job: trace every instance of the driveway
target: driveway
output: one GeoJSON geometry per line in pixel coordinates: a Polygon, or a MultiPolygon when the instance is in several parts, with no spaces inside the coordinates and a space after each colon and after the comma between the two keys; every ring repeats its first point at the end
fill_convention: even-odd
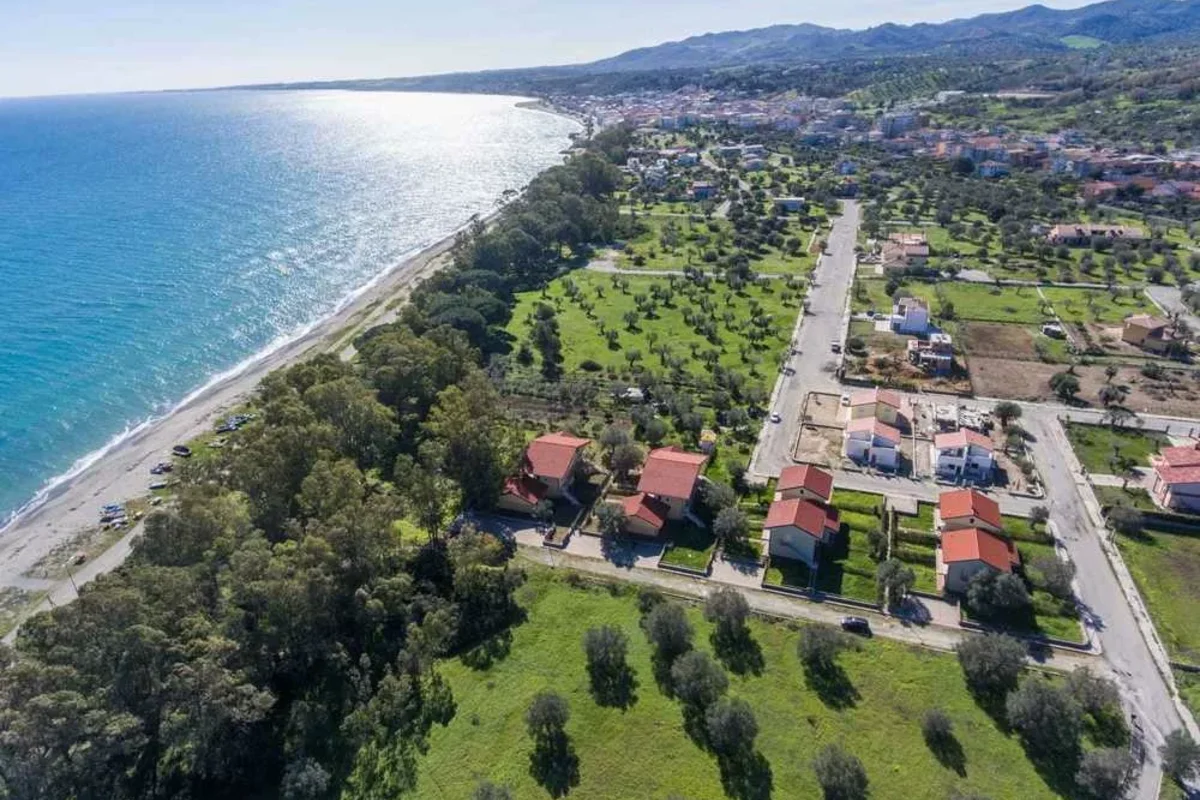
{"type": "Polygon", "coordinates": [[[860,216],[859,205],[854,201],[844,201],[842,215],[835,220],[828,239],[827,251],[820,257],[808,296],[808,312],[798,320],[798,332],[794,335],[800,353],[789,357],[787,365],[791,372],[782,372],[777,380],[770,412],[780,414],[781,423],[765,422],[749,469],[752,475],[762,477],[778,475],[782,468],[792,463],[792,449],[800,431],[800,414],[804,397],[809,392],[816,391],[840,394],[841,390],[834,371],[838,356],[830,351],[830,343],[842,341],[846,306],[856,266],[856,247],[860,216]]]}

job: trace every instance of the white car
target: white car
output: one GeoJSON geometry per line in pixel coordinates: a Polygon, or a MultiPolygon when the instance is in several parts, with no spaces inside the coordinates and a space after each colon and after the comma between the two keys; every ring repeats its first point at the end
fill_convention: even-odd
{"type": "Polygon", "coordinates": [[[783,420],[780,414],[776,412],[772,412],[770,416],[770,421],[773,423],[779,423],[783,420]]]}

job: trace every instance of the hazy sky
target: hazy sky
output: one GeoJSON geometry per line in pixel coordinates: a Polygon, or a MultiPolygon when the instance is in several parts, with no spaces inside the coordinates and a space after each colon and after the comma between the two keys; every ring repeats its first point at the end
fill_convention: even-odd
{"type": "MultiPolygon", "coordinates": [[[[707,32],[805,21],[839,27],[861,28],[884,22],[935,21],[1021,7],[1033,0],[846,0],[834,3],[815,0],[415,0],[0,0],[0,96],[196,87],[241,83],[358,77],[380,77],[588,61],[633,48],[707,32]]],[[[1041,0],[1046,5],[1063,8],[1082,6],[1089,0],[1041,0]]]]}

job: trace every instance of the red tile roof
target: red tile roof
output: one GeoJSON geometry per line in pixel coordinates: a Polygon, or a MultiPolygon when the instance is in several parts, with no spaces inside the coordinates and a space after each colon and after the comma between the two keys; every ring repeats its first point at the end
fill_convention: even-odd
{"type": "Polygon", "coordinates": [[[530,443],[525,453],[528,471],[537,477],[561,479],[565,478],[579,449],[589,444],[591,440],[575,437],[561,432],[541,436],[530,443]]]}
{"type": "Polygon", "coordinates": [[[973,489],[962,489],[940,493],[939,499],[939,512],[942,520],[954,519],[972,516],[996,528],[1002,528],[1002,518],[997,502],[973,489]]]}
{"type": "Polygon", "coordinates": [[[778,491],[785,491],[802,488],[811,492],[828,502],[831,496],[833,484],[833,476],[829,473],[810,464],[789,466],[781,471],[777,486],[778,491]]]}
{"type": "Polygon", "coordinates": [[[633,495],[621,500],[621,507],[626,517],[635,517],[649,524],[660,531],[666,522],[669,509],[662,503],[642,493],[633,495]]]}
{"type": "Polygon", "coordinates": [[[839,523],[837,510],[808,500],[798,499],[786,499],[771,503],[763,527],[767,529],[788,526],[794,526],[815,537],[820,538],[826,528],[836,531],[839,523]]]}
{"type": "Polygon", "coordinates": [[[849,432],[869,431],[877,436],[897,444],[901,442],[901,434],[899,430],[872,417],[867,417],[853,420],[847,424],[846,429],[849,432]]]}
{"type": "Polygon", "coordinates": [[[503,487],[502,494],[516,497],[534,506],[546,497],[547,489],[542,483],[529,476],[508,477],[503,487]]]}
{"type": "Polygon", "coordinates": [[[1164,448],[1159,452],[1158,456],[1165,465],[1174,468],[1200,466],[1200,445],[1192,445],[1190,446],[1176,446],[1164,448]]]}
{"type": "Polygon", "coordinates": [[[686,500],[691,497],[696,482],[707,459],[706,455],[687,452],[677,447],[666,447],[651,451],[646,460],[638,486],[638,491],[660,496],[686,500]]]}
{"type": "Polygon", "coordinates": [[[1002,572],[1010,572],[1013,566],[1020,563],[1019,555],[1011,542],[986,531],[974,528],[945,532],[941,538],[942,559],[945,564],[972,561],[981,561],[1002,572]]]}
{"type": "Polygon", "coordinates": [[[1139,314],[1130,316],[1124,319],[1124,324],[1128,326],[1132,326],[1146,329],[1150,331],[1166,328],[1170,324],[1169,320],[1145,314],[1139,314]]]}
{"type": "Polygon", "coordinates": [[[983,434],[968,428],[963,428],[954,432],[938,434],[934,437],[934,447],[939,450],[946,449],[962,449],[970,445],[985,449],[990,452],[994,449],[991,440],[983,434]]]}
{"type": "Polygon", "coordinates": [[[901,401],[899,395],[892,390],[876,388],[855,393],[851,396],[850,403],[851,406],[857,406],[869,404],[880,403],[898,409],[901,407],[901,401]]]}

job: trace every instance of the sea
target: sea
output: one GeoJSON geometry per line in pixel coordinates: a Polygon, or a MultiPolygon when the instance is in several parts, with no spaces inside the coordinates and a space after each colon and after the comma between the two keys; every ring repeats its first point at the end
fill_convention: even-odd
{"type": "Polygon", "coordinates": [[[216,91],[0,100],[0,526],[140,426],[163,415],[205,385],[268,354],[338,309],[389,270],[495,207],[506,190],[520,189],[541,170],[558,162],[578,124],[567,118],[518,106],[519,97],[336,91],[216,91]]]}

